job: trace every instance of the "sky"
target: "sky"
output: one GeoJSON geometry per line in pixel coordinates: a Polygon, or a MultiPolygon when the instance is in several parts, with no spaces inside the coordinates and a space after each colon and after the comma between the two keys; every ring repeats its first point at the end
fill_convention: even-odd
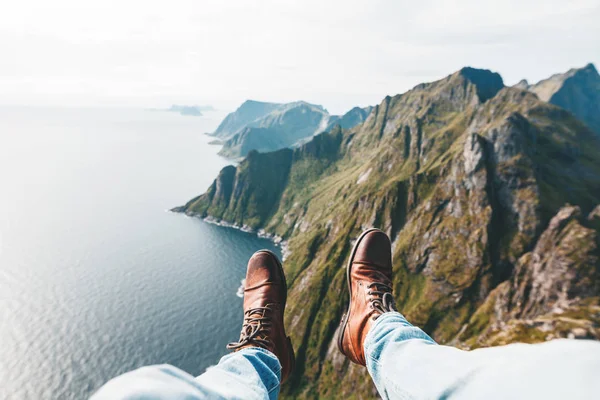
{"type": "Polygon", "coordinates": [[[325,106],[332,113],[343,113],[352,107],[378,104],[385,96],[404,92],[420,83],[439,79],[465,66],[490,69],[501,74],[506,84],[513,84],[524,78],[534,82],[560,72],[592,62],[600,66],[600,0],[424,0],[414,1],[392,0],[297,1],[275,0],[177,0],[163,1],[101,0],[20,0],[3,3],[0,15],[0,105],[165,107],[173,103],[211,105],[221,109],[232,109],[247,99],[280,102],[303,100],[325,106]]]}

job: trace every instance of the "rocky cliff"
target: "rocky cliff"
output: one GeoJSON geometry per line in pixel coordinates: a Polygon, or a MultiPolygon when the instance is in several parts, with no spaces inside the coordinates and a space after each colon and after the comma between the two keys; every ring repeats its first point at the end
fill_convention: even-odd
{"type": "Polygon", "coordinates": [[[372,397],[374,391],[364,369],[350,364],[337,350],[334,334],[347,300],[344,265],[354,240],[363,229],[374,226],[385,230],[393,240],[394,290],[398,306],[411,322],[419,325],[440,342],[470,348],[520,341],[535,342],[557,337],[600,337],[600,169],[600,137],[566,110],[543,101],[527,90],[505,87],[499,74],[467,67],[439,81],[420,85],[402,95],[387,97],[373,109],[362,124],[343,131],[339,126],[296,149],[261,154],[253,152],[236,167],[226,167],[206,193],[175,210],[193,215],[221,219],[253,230],[263,229],[288,240],[290,254],[284,262],[289,288],[286,322],[297,353],[297,370],[282,395],[304,398],[372,397]]]}

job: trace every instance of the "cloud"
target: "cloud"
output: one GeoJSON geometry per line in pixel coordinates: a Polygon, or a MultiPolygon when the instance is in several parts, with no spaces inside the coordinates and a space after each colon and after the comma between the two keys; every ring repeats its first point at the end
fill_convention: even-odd
{"type": "Polygon", "coordinates": [[[553,73],[590,62],[600,62],[600,24],[600,7],[595,0],[556,1],[522,0],[487,1],[461,0],[451,2],[439,0],[405,1],[293,1],[267,0],[259,2],[214,0],[145,1],[126,1],[22,0],[6,4],[0,18],[0,47],[4,56],[0,68],[0,103],[73,104],[117,104],[147,106],[160,106],[176,103],[226,104],[232,107],[247,98],[269,99],[275,101],[305,100],[323,104],[334,112],[341,112],[356,104],[376,104],[386,95],[404,91],[422,81],[437,79],[466,65],[489,68],[500,72],[508,83],[524,78],[535,81],[553,73]]]}

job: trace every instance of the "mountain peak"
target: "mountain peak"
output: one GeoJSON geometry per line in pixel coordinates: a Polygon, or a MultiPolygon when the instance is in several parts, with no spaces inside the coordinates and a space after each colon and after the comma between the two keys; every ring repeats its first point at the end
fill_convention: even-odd
{"type": "Polygon", "coordinates": [[[564,73],[555,74],[531,86],[527,89],[533,92],[542,100],[566,109],[588,125],[593,130],[600,134],[600,76],[593,63],[589,63],[581,68],[573,68],[564,73]]]}
{"type": "Polygon", "coordinates": [[[251,106],[255,106],[274,105],[279,105],[279,103],[265,102],[251,99],[247,99],[249,100],[246,100],[241,104],[239,108],[251,106]]]}
{"type": "Polygon", "coordinates": [[[485,102],[503,88],[504,84],[502,78],[499,74],[486,69],[479,69],[467,66],[458,71],[455,75],[462,77],[476,86],[477,90],[477,94],[481,102],[485,102]]]}
{"type": "Polygon", "coordinates": [[[245,100],[235,112],[228,114],[212,135],[224,139],[229,138],[237,133],[243,127],[265,116],[282,105],[278,103],[270,103],[253,100],[245,100]]]}
{"type": "Polygon", "coordinates": [[[321,105],[314,104],[306,102],[306,101],[301,100],[282,105],[281,111],[287,111],[294,108],[300,107],[304,107],[309,109],[316,110],[324,112],[326,112],[326,109],[321,105]]]}
{"type": "Polygon", "coordinates": [[[585,67],[578,68],[574,68],[570,69],[567,73],[563,74],[557,74],[557,76],[559,76],[563,75],[567,77],[571,77],[576,75],[585,74],[585,75],[589,74],[593,75],[598,76],[598,72],[596,68],[593,63],[589,63],[584,66],[585,67]]]}
{"type": "Polygon", "coordinates": [[[513,87],[524,90],[527,90],[529,87],[530,86],[528,81],[525,79],[523,79],[516,84],[513,87]]]}
{"type": "Polygon", "coordinates": [[[597,75],[598,75],[598,72],[594,64],[593,63],[589,63],[584,67],[583,66],[582,70],[591,72],[597,75]]]}

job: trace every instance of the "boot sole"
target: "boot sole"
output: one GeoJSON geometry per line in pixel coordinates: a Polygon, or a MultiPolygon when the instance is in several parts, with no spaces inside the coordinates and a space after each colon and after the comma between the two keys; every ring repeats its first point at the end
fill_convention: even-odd
{"type": "MultiPolygon", "coordinates": [[[[282,310],[282,319],[285,315],[285,310],[287,302],[287,283],[285,275],[282,264],[278,256],[271,251],[266,249],[262,249],[254,253],[267,253],[274,258],[279,269],[283,280],[284,290],[284,296],[282,310]]],[[[295,368],[295,355],[290,337],[286,335],[286,339],[288,343],[288,351],[290,359],[290,369],[286,378],[282,377],[280,384],[283,384],[288,377],[291,376],[295,368]]],[[[285,332],[285,325],[284,330],[285,332]]]]}
{"type": "Polygon", "coordinates": [[[349,259],[346,268],[346,273],[349,296],[348,308],[345,314],[343,314],[340,325],[338,329],[338,348],[342,354],[348,356],[343,349],[343,340],[350,313],[351,304],[352,300],[352,291],[351,287],[350,274],[351,266],[357,250],[358,246],[364,237],[369,233],[377,231],[381,231],[380,229],[372,228],[365,231],[359,236],[354,245],[349,259]]]}

